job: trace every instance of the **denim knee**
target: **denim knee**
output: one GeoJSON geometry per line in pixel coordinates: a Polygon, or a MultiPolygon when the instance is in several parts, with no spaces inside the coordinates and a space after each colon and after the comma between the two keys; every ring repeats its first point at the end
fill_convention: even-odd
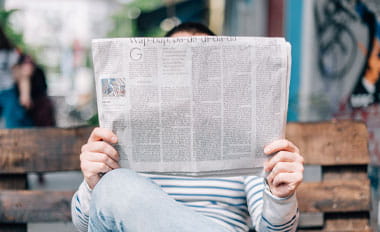
{"type": "Polygon", "coordinates": [[[107,173],[103,176],[95,187],[94,190],[99,189],[106,188],[108,192],[111,188],[112,189],[116,187],[115,191],[116,190],[120,189],[117,187],[124,187],[128,188],[129,185],[126,183],[132,183],[138,181],[135,179],[140,179],[144,177],[142,177],[134,171],[133,171],[129,169],[122,168],[118,168],[120,169],[115,169],[107,173]]]}
{"type": "Polygon", "coordinates": [[[104,175],[95,187],[92,193],[92,200],[95,205],[98,210],[110,210],[117,214],[118,209],[123,208],[135,208],[131,205],[136,203],[141,202],[142,198],[149,190],[154,184],[149,180],[133,171],[128,169],[124,169],[120,168],[111,171],[104,175]]]}

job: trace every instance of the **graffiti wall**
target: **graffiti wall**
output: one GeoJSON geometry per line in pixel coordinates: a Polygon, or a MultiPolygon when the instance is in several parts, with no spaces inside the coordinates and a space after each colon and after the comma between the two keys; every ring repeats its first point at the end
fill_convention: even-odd
{"type": "Polygon", "coordinates": [[[315,0],[308,3],[304,13],[306,19],[303,27],[307,33],[303,37],[303,58],[304,62],[301,80],[300,111],[300,119],[304,121],[325,120],[334,118],[341,119],[351,118],[366,121],[370,134],[370,151],[373,164],[380,164],[380,26],[379,1],[351,0],[315,0]]]}

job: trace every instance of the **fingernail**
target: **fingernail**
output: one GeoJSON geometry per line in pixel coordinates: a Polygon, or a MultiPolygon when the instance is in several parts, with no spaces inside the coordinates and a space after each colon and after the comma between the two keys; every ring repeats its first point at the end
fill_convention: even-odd
{"type": "Polygon", "coordinates": [[[265,147],[264,149],[264,153],[269,153],[270,152],[270,148],[269,147],[265,147]]]}
{"type": "Polygon", "coordinates": [[[116,143],[117,139],[115,136],[111,136],[113,137],[111,138],[112,142],[116,143]]]}

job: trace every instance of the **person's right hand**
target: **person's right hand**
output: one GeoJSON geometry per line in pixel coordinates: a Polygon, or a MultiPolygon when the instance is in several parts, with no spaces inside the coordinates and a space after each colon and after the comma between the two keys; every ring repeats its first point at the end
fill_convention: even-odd
{"type": "Polygon", "coordinates": [[[118,161],[119,161],[119,154],[109,143],[113,144],[117,142],[117,137],[111,130],[103,128],[95,128],[92,132],[89,138],[87,143],[82,146],[80,157],[81,165],[81,169],[85,180],[89,187],[93,189],[100,179],[103,174],[108,172],[114,169],[120,168],[118,161]]]}
{"type": "Polygon", "coordinates": [[[25,94],[20,94],[19,100],[21,107],[22,105],[25,109],[29,110],[28,109],[32,108],[33,104],[32,100],[30,96],[25,94]]]}

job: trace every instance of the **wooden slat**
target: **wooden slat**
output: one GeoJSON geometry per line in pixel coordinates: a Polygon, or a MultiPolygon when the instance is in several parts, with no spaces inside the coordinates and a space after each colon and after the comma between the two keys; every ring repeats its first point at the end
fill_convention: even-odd
{"type": "Polygon", "coordinates": [[[332,231],[364,231],[370,229],[369,222],[369,212],[358,212],[356,213],[350,213],[346,214],[342,213],[336,214],[326,214],[325,217],[325,227],[324,225],[325,230],[332,231]]]}
{"type": "Polygon", "coordinates": [[[300,185],[297,191],[297,195],[299,206],[301,212],[345,212],[366,211],[370,211],[370,185],[369,180],[364,180],[360,181],[354,180],[332,180],[330,181],[303,183],[300,185]]]}
{"type": "Polygon", "coordinates": [[[369,228],[368,229],[358,230],[336,230],[320,229],[306,229],[296,230],[299,232],[374,232],[373,229],[369,228]]]}
{"type": "Polygon", "coordinates": [[[369,164],[368,147],[368,134],[367,129],[364,123],[347,120],[341,120],[343,121],[311,123],[290,123],[287,125],[286,138],[298,145],[305,160],[305,164],[334,165],[342,165],[365,164],[369,164]]]}
{"type": "Polygon", "coordinates": [[[322,168],[323,172],[323,180],[368,180],[368,178],[367,165],[360,165],[355,166],[325,166],[322,168]]]}
{"type": "Polygon", "coordinates": [[[315,232],[319,231],[320,232],[370,232],[374,231],[370,228],[369,221],[369,212],[356,212],[354,213],[329,213],[325,214],[325,221],[323,226],[318,229],[318,228],[298,230],[298,231],[303,232],[307,232],[311,231],[315,232]]]}
{"type": "MultiPolygon", "coordinates": [[[[27,174],[1,174],[0,177],[0,190],[2,191],[6,189],[11,190],[11,189],[15,190],[26,189],[27,187],[27,174]]],[[[0,232],[27,232],[27,224],[25,223],[21,223],[13,224],[15,223],[10,224],[6,224],[0,223],[0,232]]]]}
{"type": "Polygon", "coordinates": [[[0,232],[26,232],[27,230],[27,224],[8,224],[0,223],[0,232]]]}
{"type": "MultiPolygon", "coordinates": [[[[2,148],[0,152],[0,173],[13,173],[36,172],[78,170],[79,166],[78,158],[80,147],[84,144],[93,128],[89,127],[64,129],[60,128],[41,128],[8,130],[4,129],[0,130],[0,147],[2,148]]],[[[367,146],[368,134],[365,125],[361,122],[345,121],[314,123],[289,123],[287,127],[287,138],[299,146],[307,164],[330,165],[368,164],[369,160],[367,146]]]]}
{"type": "Polygon", "coordinates": [[[0,173],[14,173],[37,172],[58,171],[79,170],[79,155],[81,146],[86,142],[93,127],[83,127],[81,128],[73,128],[69,129],[55,128],[16,129],[12,130],[0,129],[0,173]]]}
{"type": "Polygon", "coordinates": [[[38,222],[52,222],[57,221],[66,222],[71,220],[71,215],[70,211],[71,199],[73,195],[73,192],[38,191],[0,191],[0,223],[15,223],[38,222]]]}
{"type": "Polygon", "coordinates": [[[15,190],[26,189],[27,187],[27,175],[25,174],[0,174],[0,190],[6,189],[9,190],[15,190]]]}

